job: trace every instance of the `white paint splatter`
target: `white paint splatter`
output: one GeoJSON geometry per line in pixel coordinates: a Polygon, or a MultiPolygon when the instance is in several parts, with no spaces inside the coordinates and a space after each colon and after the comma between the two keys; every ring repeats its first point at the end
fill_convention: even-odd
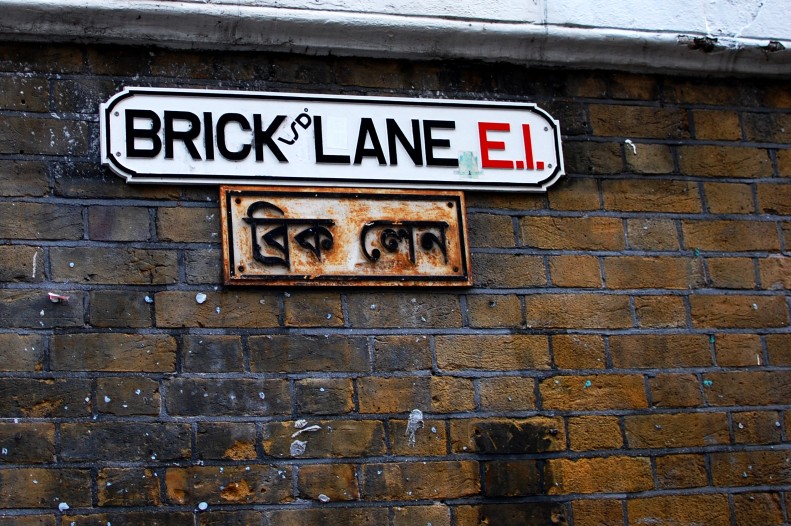
{"type": "Polygon", "coordinates": [[[635,155],[637,154],[637,150],[636,146],[630,139],[626,139],[624,142],[626,145],[631,147],[633,151],[634,156],[635,155]]]}
{"type": "Polygon", "coordinates": [[[200,502],[198,505],[198,509],[202,511],[204,511],[208,508],[208,504],[205,502],[200,502]]]}
{"type": "Polygon", "coordinates": [[[195,297],[195,299],[198,304],[202,304],[206,301],[207,297],[206,294],[202,293],[197,293],[195,297]]]}
{"type": "Polygon", "coordinates": [[[59,511],[63,512],[69,509],[71,507],[65,502],[61,502],[58,506],[59,511]]]}
{"type": "Polygon", "coordinates": [[[154,300],[151,296],[146,295],[144,299],[146,303],[151,304],[155,301],[154,300]]]}
{"type": "Polygon", "coordinates": [[[291,437],[294,438],[305,432],[315,432],[321,430],[321,426],[317,425],[313,425],[311,426],[302,428],[292,434],[291,437]]]}
{"type": "Polygon", "coordinates": [[[34,253],[32,265],[32,277],[34,280],[36,276],[37,266],[37,259],[38,251],[35,251],[34,253]]]}
{"type": "Polygon", "coordinates": [[[291,456],[298,456],[303,455],[306,449],[307,442],[302,441],[298,440],[294,440],[290,447],[290,452],[291,456]]]}
{"type": "Polygon", "coordinates": [[[416,443],[416,431],[424,426],[423,413],[418,409],[413,409],[410,413],[406,430],[404,434],[408,437],[408,443],[409,447],[415,447],[416,443]]]}
{"type": "Polygon", "coordinates": [[[331,500],[327,495],[323,494],[319,494],[317,499],[323,503],[331,502],[329,501],[331,500]]]}

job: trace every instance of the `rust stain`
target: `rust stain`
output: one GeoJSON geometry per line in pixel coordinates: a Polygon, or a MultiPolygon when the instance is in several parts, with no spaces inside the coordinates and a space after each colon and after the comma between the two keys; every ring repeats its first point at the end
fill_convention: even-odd
{"type": "Polygon", "coordinates": [[[256,457],[256,453],[254,444],[247,442],[236,441],[233,445],[226,449],[223,455],[224,458],[232,460],[242,460],[254,458],[256,457]]]}
{"type": "Polygon", "coordinates": [[[253,492],[245,479],[242,479],[238,482],[234,482],[229,484],[221,491],[220,496],[223,500],[230,502],[245,502],[250,500],[253,496],[253,492]]]}

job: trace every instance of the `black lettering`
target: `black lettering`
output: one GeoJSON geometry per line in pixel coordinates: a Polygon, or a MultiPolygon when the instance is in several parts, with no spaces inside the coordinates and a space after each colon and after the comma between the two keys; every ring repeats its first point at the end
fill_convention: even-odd
{"type": "Polygon", "coordinates": [[[321,116],[314,116],[315,129],[314,134],[314,145],[317,164],[318,163],[351,164],[351,157],[347,155],[337,155],[325,154],[323,150],[323,141],[321,116]]]}
{"type": "Polygon", "coordinates": [[[288,162],[288,160],[271,137],[286,118],[286,115],[279,115],[272,121],[267,129],[263,131],[262,124],[261,114],[254,114],[254,138],[256,161],[263,162],[264,158],[264,153],[263,148],[265,144],[280,162],[288,162]]]}
{"type": "Polygon", "coordinates": [[[424,139],[426,156],[426,164],[429,166],[439,166],[458,167],[458,158],[443,158],[434,156],[434,148],[450,148],[450,140],[446,139],[436,139],[432,137],[432,128],[455,130],[455,121],[426,120],[423,124],[424,139]]]}
{"type": "Polygon", "coordinates": [[[227,159],[237,161],[245,159],[249,155],[251,148],[251,144],[244,144],[239,151],[231,151],[227,148],[225,130],[228,123],[233,122],[238,123],[243,131],[251,131],[250,125],[245,117],[237,113],[229,113],[221,115],[217,123],[217,147],[221,155],[227,159]]]}
{"type": "Polygon", "coordinates": [[[213,117],[211,112],[204,112],[204,143],[206,159],[209,160],[214,160],[214,146],[213,123],[213,117]]]}
{"type": "Polygon", "coordinates": [[[182,141],[193,159],[201,160],[200,155],[193,141],[200,134],[201,126],[199,119],[195,114],[189,112],[177,111],[164,111],[164,127],[165,159],[172,159],[174,155],[173,143],[177,140],[182,141]],[[181,131],[174,130],[174,121],[181,120],[187,121],[190,125],[189,129],[181,131]]]}
{"type": "Polygon", "coordinates": [[[380,165],[385,165],[387,164],[382,147],[377,135],[373,122],[371,118],[362,118],[361,121],[355,153],[354,164],[357,165],[361,164],[363,157],[376,157],[380,165]],[[367,136],[371,138],[372,148],[365,148],[367,136]]]}
{"type": "Polygon", "coordinates": [[[126,148],[126,156],[132,158],[152,158],[157,156],[160,152],[162,148],[162,142],[158,135],[161,128],[161,121],[159,117],[155,112],[148,110],[134,110],[126,109],[125,114],[126,148]],[[151,123],[151,127],[142,129],[135,127],[134,119],[148,119],[151,123]],[[135,139],[145,139],[150,140],[152,144],[150,149],[142,148],[135,147],[135,139]]]}
{"type": "Polygon", "coordinates": [[[422,166],[423,162],[419,120],[415,119],[411,119],[412,129],[412,140],[411,144],[394,119],[387,118],[386,122],[387,126],[388,145],[390,156],[390,165],[397,166],[397,157],[396,138],[400,142],[411,159],[416,166],[422,166]]]}

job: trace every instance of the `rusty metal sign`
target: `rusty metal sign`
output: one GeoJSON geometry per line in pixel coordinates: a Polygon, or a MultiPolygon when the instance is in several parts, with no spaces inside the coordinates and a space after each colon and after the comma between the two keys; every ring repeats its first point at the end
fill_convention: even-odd
{"type": "Polygon", "coordinates": [[[220,196],[223,224],[223,246],[225,283],[229,285],[375,285],[470,286],[471,279],[463,193],[458,191],[429,191],[372,189],[358,190],[320,187],[297,189],[281,187],[220,187],[220,196]]]}

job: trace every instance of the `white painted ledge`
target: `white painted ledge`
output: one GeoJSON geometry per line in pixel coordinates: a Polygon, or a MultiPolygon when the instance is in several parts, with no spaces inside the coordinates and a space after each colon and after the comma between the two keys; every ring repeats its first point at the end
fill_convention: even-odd
{"type": "Polygon", "coordinates": [[[130,44],[196,49],[230,49],[293,52],[324,55],[433,59],[468,59],[548,66],[627,69],[632,71],[775,76],[791,76],[791,40],[775,40],[777,51],[769,51],[770,38],[720,36],[711,51],[705,51],[694,41],[708,36],[704,33],[615,28],[579,27],[548,23],[544,17],[542,23],[471,19],[435,16],[395,15],[335,10],[302,9],[220,3],[161,0],[0,0],[0,38],[10,40],[130,44]]]}

